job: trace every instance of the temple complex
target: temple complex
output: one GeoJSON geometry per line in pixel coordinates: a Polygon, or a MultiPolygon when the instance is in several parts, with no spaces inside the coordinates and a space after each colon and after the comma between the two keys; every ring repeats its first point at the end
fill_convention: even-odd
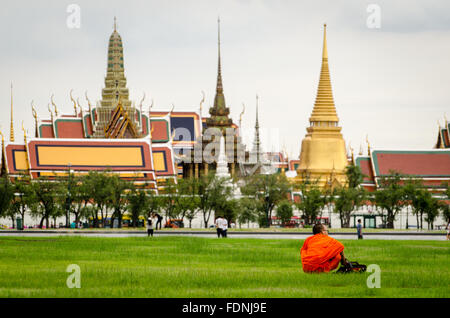
{"type": "Polygon", "coordinates": [[[346,182],[345,169],[348,163],[344,139],[343,138],[333,98],[329,69],[326,34],[326,23],[324,29],[323,44],[322,63],[316,101],[310,118],[309,119],[310,125],[307,129],[307,133],[302,142],[297,174],[292,182],[298,184],[309,180],[317,183],[320,188],[323,188],[329,184],[337,185],[344,185],[346,182]]]}
{"type": "Polygon", "coordinates": [[[32,112],[35,124],[34,134],[28,136],[23,126],[24,139],[19,141],[14,138],[13,93],[11,84],[11,124],[9,141],[2,135],[1,174],[7,174],[14,178],[26,173],[33,178],[45,177],[54,178],[68,175],[69,171],[75,174],[85,174],[91,171],[108,169],[124,178],[162,192],[168,179],[199,177],[203,174],[216,171],[219,154],[221,152],[221,164],[219,174],[228,174],[235,179],[257,173],[285,173],[294,185],[307,181],[316,181],[322,189],[346,184],[345,168],[352,162],[359,166],[365,175],[363,186],[370,191],[375,191],[379,185],[379,180],[393,170],[420,178],[430,190],[437,192],[442,191],[444,182],[450,182],[450,126],[446,119],[444,127],[439,126],[438,137],[434,149],[423,150],[373,149],[368,148],[366,156],[362,152],[355,158],[347,153],[333,97],[328,61],[326,28],[324,24],[322,63],[316,99],[302,143],[299,159],[288,158],[285,152],[264,152],[260,139],[259,108],[257,96],[253,144],[248,151],[243,144],[240,128],[243,112],[238,127],[230,117],[230,109],[225,102],[220,45],[220,21],[218,21],[218,53],[217,80],[213,105],[209,109],[209,116],[202,117],[203,98],[198,109],[179,111],[173,105],[171,109],[155,110],[152,102],[144,106],[145,96],[137,104],[130,98],[125,75],[123,42],[114,20],[114,28],[108,43],[106,77],[100,100],[93,105],[85,92],[85,106],[70,94],[73,111],[69,114],[62,114],[59,109],[61,104],[51,95],[47,116],[39,116],[32,101],[32,112]]]}

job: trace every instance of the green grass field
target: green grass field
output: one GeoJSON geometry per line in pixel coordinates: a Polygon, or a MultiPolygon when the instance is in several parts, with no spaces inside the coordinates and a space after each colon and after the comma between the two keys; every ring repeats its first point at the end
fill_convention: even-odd
{"type": "Polygon", "coordinates": [[[450,242],[428,241],[343,240],[347,257],[365,264],[378,264],[381,268],[381,288],[369,289],[365,282],[371,273],[342,275],[338,274],[306,274],[302,271],[299,256],[299,250],[304,241],[285,239],[226,239],[187,237],[121,238],[62,237],[0,237],[0,297],[220,297],[417,297],[450,297],[450,242]],[[69,264],[78,264],[81,269],[81,289],[70,289],[65,285],[69,274],[65,271],[69,264]]]}

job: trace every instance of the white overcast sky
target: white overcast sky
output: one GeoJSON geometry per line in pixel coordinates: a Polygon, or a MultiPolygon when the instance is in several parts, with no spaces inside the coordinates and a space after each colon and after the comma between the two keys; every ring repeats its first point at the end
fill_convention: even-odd
{"type": "Polygon", "coordinates": [[[30,102],[34,99],[40,118],[49,117],[47,105],[53,92],[60,112],[73,113],[68,91],[73,88],[75,94],[87,109],[84,93],[86,89],[92,102],[100,99],[106,70],[108,40],[113,28],[113,17],[117,15],[118,29],[123,39],[125,70],[131,97],[137,104],[145,90],[147,107],[153,97],[156,109],[170,109],[173,102],[177,110],[198,109],[202,89],[206,93],[205,114],[213,101],[217,75],[217,16],[221,17],[222,69],[225,98],[233,119],[237,123],[244,102],[247,108],[243,120],[247,142],[252,138],[255,113],[255,95],[259,94],[260,122],[264,136],[271,136],[279,145],[269,145],[266,137],[265,150],[275,150],[284,146],[291,157],[298,157],[315,99],[321,64],[323,22],[327,23],[329,63],[336,107],[345,140],[358,152],[368,133],[372,148],[432,149],[437,139],[437,120],[444,123],[444,112],[450,118],[450,3],[446,1],[363,1],[234,0],[86,1],[1,1],[0,22],[0,67],[1,131],[9,133],[10,82],[14,85],[15,124],[16,140],[22,140],[21,121],[31,134],[34,130],[30,102]],[[81,7],[81,28],[67,28],[67,6],[74,3],[81,7]],[[381,12],[381,29],[367,28],[368,5],[372,3],[379,5],[381,12]]]}

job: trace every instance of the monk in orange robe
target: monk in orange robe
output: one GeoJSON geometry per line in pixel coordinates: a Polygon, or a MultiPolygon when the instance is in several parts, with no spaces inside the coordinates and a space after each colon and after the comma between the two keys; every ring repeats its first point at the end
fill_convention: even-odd
{"type": "Polygon", "coordinates": [[[340,263],[344,265],[348,262],[344,255],[344,245],[335,239],[328,236],[328,231],[326,225],[320,224],[316,224],[313,228],[313,236],[307,238],[304,243],[301,249],[301,260],[304,272],[309,273],[318,272],[316,273],[324,272],[328,272],[337,268],[340,263]]]}

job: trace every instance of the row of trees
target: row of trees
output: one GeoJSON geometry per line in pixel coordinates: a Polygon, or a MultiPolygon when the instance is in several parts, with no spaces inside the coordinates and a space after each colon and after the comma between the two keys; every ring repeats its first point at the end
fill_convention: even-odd
{"type": "MultiPolygon", "coordinates": [[[[356,210],[367,203],[374,204],[386,221],[386,227],[393,228],[395,219],[402,208],[407,207],[416,217],[417,224],[422,228],[424,219],[432,229],[434,220],[441,212],[446,222],[450,221],[449,205],[433,196],[419,181],[394,172],[380,180],[380,187],[375,193],[369,193],[360,186],[364,178],[358,166],[350,165],[347,169],[348,184],[344,187],[328,187],[324,190],[320,190],[317,181],[304,177],[304,182],[295,189],[283,174],[263,175],[255,175],[246,179],[241,189],[243,196],[238,199],[233,197],[232,190],[224,179],[218,179],[212,174],[190,179],[168,180],[165,185],[164,193],[157,195],[145,185],[138,186],[131,180],[125,180],[110,172],[97,172],[93,171],[81,176],[70,175],[64,179],[52,180],[47,179],[31,180],[25,176],[12,181],[6,176],[0,178],[0,217],[10,217],[13,223],[18,216],[24,219],[26,212],[40,219],[39,227],[48,226],[51,219],[56,225],[56,218],[65,217],[67,227],[72,222],[90,220],[94,227],[106,226],[108,220],[113,224],[116,218],[120,228],[125,213],[131,217],[132,226],[137,226],[140,215],[146,217],[157,211],[168,219],[180,219],[187,220],[191,228],[194,217],[200,215],[206,229],[214,216],[221,215],[230,222],[237,222],[240,226],[256,221],[261,228],[270,226],[272,217],[275,213],[284,224],[291,219],[294,205],[301,213],[305,224],[313,224],[322,214],[326,206],[339,215],[342,227],[350,227],[351,217],[356,210]],[[297,202],[288,201],[289,195],[293,189],[298,191],[301,199],[297,202]]],[[[448,185],[443,195],[450,200],[450,191],[448,185]]]]}
{"type": "Polygon", "coordinates": [[[421,179],[404,175],[392,170],[390,174],[380,178],[378,189],[374,192],[368,192],[361,186],[364,176],[358,166],[350,165],[346,168],[348,184],[344,186],[330,187],[321,192],[317,186],[317,182],[308,180],[300,185],[301,199],[297,206],[299,210],[304,212],[304,217],[309,225],[313,223],[317,216],[321,216],[325,206],[334,207],[334,212],[338,214],[341,222],[341,227],[350,227],[350,220],[354,212],[364,205],[371,205],[375,207],[385,222],[384,227],[389,228],[394,228],[394,222],[402,208],[407,208],[407,215],[406,226],[409,227],[409,211],[415,216],[418,227],[423,228],[423,220],[427,221],[429,229],[433,229],[435,220],[441,213],[446,223],[450,222],[450,207],[448,203],[450,199],[450,188],[448,184],[442,185],[445,189],[438,199],[423,183],[421,179]]]}

